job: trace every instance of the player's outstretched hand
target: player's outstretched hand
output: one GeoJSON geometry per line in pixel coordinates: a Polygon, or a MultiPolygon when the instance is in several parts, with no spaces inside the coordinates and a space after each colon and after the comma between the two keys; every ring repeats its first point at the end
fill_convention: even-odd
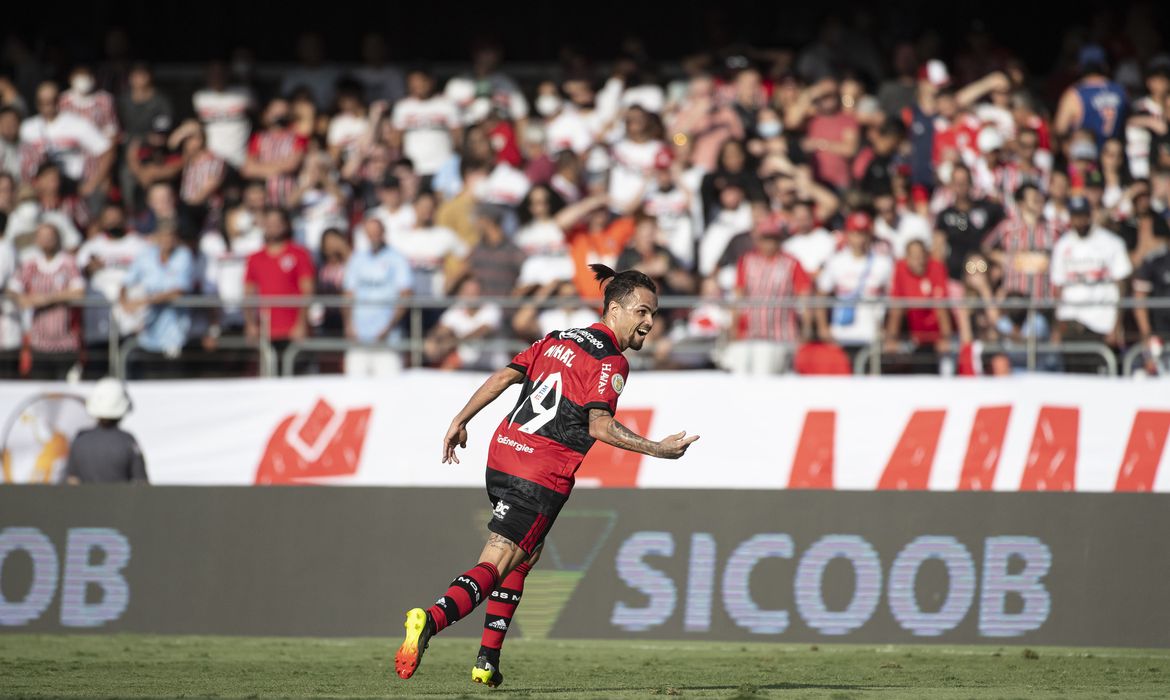
{"type": "Polygon", "coordinates": [[[659,442],[659,457],[667,459],[677,459],[683,456],[690,445],[699,439],[699,435],[686,436],[686,431],[679,431],[681,432],[668,436],[659,442]]]}
{"type": "Polygon", "coordinates": [[[466,448],[467,438],[467,431],[465,426],[455,425],[453,424],[449,429],[444,439],[442,463],[447,464],[451,463],[458,464],[461,463],[455,452],[456,447],[466,448]]]}

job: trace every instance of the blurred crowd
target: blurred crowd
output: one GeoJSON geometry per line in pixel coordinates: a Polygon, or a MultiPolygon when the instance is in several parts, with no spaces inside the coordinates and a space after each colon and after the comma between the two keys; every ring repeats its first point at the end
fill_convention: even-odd
{"type": "MultiPolygon", "coordinates": [[[[160,88],[150,65],[128,59],[72,65],[67,75],[37,76],[27,68],[0,77],[0,371],[5,376],[61,377],[80,365],[98,376],[111,337],[134,340],[151,367],[190,375],[189,357],[214,351],[228,338],[269,338],[278,350],[310,337],[347,338],[355,343],[340,366],[350,374],[380,375],[402,368],[407,298],[446,300],[421,315],[427,366],[476,369],[500,362],[487,340],[522,342],[595,321],[600,293],[587,264],[640,269],[657,281],[661,297],[693,296],[699,303],[659,314],[647,361],[655,367],[720,367],[739,372],[847,372],[857,351],[878,344],[904,371],[1010,372],[1024,361],[1010,349],[985,360],[979,346],[1083,340],[1124,348],[1170,337],[1170,309],[1119,311],[1119,299],[1170,297],[1170,60],[1152,26],[1123,42],[1071,42],[1048,75],[1036,75],[988,34],[974,34],[959,48],[924,40],[889,46],[830,21],[809,45],[793,49],[706,53],[685,58],[665,75],[635,39],[602,68],[568,52],[539,79],[517,82],[491,42],[474,46],[466,70],[440,79],[426,67],[393,65],[378,35],[362,37],[360,65],[331,64],[319,37],[308,33],[297,40],[298,60],[275,81],[258,79],[245,54],[206,67],[204,84],[192,93],[160,88]],[[253,296],[351,296],[353,308],[307,305],[258,311],[240,303],[253,296]],[[191,294],[219,297],[221,309],[195,311],[172,302],[191,294]],[[887,299],[927,299],[953,308],[885,308],[887,299]],[[762,305],[728,309],[730,299],[769,299],[762,305]],[[1053,307],[1031,315],[1017,307],[1028,300],[1053,307]],[[805,301],[817,296],[837,301],[831,309],[805,301]]],[[[1054,353],[1043,357],[1044,369],[1060,370],[1068,359],[1054,353]]]]}

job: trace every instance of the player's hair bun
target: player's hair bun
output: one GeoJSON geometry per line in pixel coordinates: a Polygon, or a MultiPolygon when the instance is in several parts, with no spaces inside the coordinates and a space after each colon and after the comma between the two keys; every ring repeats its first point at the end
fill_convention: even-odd
{"type": "Polygon", "coordinates": [[[604,286],[606,281],[611,279],[617,276],[616,271],[609,267],[603,264],[595,263],[588,266],[594,272],[594,276],[601,286],[604,286]]]}

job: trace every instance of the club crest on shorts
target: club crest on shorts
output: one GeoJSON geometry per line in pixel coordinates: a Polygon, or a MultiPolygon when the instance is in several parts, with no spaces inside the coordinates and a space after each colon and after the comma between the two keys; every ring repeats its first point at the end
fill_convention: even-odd
{"type": "Polygon", "coordinates": [[[612,386],[616,393],[621,394],[624,388],[624,378],[619,373],[613,374],[611,382],[612,386]]]}
{"type": "Polygon", "coordinates": [[[493,510],[493,518],[497,520],[503,520],[511,506],[502,501],[498,501],[493,510]]]}

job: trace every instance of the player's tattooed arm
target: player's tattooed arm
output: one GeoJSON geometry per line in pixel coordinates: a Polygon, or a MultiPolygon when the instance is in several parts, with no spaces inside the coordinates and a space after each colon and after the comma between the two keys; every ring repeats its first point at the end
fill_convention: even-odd
{"type": "Polygon", "coordinates": [[[589,412],[589,428],[591,436],[615,447],[665,459],[676,459],[682,456],[691,443],[698,439],[698,436],[685,437],[685,432],[672,435],[661,441],[653,441],[637,434],[616,420],[606,409],[591,408],[589,412]]]}

